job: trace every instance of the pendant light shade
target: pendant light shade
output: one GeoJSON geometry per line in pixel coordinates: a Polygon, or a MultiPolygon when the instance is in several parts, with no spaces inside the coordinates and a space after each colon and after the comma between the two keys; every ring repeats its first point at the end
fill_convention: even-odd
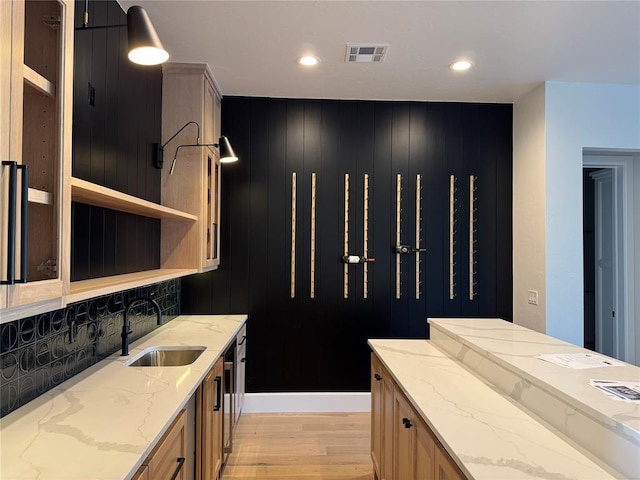
{"type": "Polygon", "coordinates": [[[145,9],[139,6],[131,6],[127,12],[127,21],[129,52],[128,55],[129,60],[137,64],[144,65],[157,65],[165,62],[169,59],[169,54],[164,48],[145,9]]]}
{"type": "Polygon", "coordinates": [[[226,136],[221,136],[219,140],[220,160],[221,163],[230,163],[238,161],[238,157],[233,150],[229,141],[226,136]]]}

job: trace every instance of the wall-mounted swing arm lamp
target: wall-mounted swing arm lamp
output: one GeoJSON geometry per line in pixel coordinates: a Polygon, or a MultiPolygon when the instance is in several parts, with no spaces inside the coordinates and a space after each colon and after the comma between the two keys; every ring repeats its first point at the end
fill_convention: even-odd
{"type": "Polygon", "coordinates": [[[83,16],[83,25],[75,30],[83,30],[113,28],[127,27],[128,39],[128,57],[131,62],[141,65],[157,65],[165,62],[169,59],[169,54],[164,48],[146,11],[143,7],[137,6],[131,6],[127,11],[127,23],[118,25],[94,26],[88,26],[89,19],[88,6],[88,0],[85,0],[85,10],[83,16]]]}
{"type": "Polygon", "coordinates": [[[178,155],[180,149],[188,147],[204,147],[209,146],[219,148],[220,152],[220,163],[231,163],[239,160],[226,136],[221,136],[218,143],[204,144],[200,143],[200,125],[195,121],[189,121],[184,125],[162,145],[154,144],[155,150],[155,166],[160,169],[164,166],[163,152],[165,147],[188,126],[192,124],[196,125],[197,129],[197,134],[196,143],[192,144],[179,144],[176,148],[169,173],[171,176],[174,170],[178,155]]]}

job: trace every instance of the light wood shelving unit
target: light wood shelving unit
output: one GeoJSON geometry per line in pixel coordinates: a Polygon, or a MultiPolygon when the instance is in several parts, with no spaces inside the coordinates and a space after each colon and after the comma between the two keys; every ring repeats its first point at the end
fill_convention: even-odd
{"type": "Polygon", "coordinates": [[[56,89],[54,84],[25,64],[23,67],[23,73],[24,81],[29,85],[44,94],[52,98],[56,98],[56,89]]]}
{"type": "MultiPolygon", "coordinates": [[[[186,225],[191,224],[197,220],[198,216],[158,204],[77,178],[71,178],[71,196],[73,201],[114,210],[152,218],[177,221],[186,225]]],[[[176,278],[197,273],[197,268],[162,268],[158,269],[112,276],[89,279],[70,283],[69,293],[65,297],[66,303],[78,302],[86,299],[176,278]]]]}
{"type": "Polygon", "coordinates": [[[198,217],[192,214],[184,212],[151,202],[111,189],[89,182],[76,178],[72,178],[71,182],[72,190],[72,200],[78,202],[152,218],[163,219],[168,219],[188,221],[196,221],[198,217]]]}
{"type": "MultiPolygon", "coordinates": [[[[86,299],[194,274],[215,266],[219,260],[219,165],[216,152],[201,148],[185,154],[179,166],[182,172],[189,171],[189,186],[193,185],[198,197],[192,204],[163,199],[161,205],[71,176],[71,145],[73,70],[73,32],[74,2],[70,0],[50,0],[35,2],[21,0],[5,3],[0,0],[0,39],[11,47],[0,50],[0,127],[0,160],[12,159],[29,166],[28,214],[28,282],[0,286],[0,324],[58,308],[86,299]],[[70,282],[71,201],[162,220],[161,261],[159,269],[70,282]],[[200,161],[197,167],[188,164],[189,153],[200,161]],[[46,263],[55,266],[46,272],[38,267],[46,263]],[[175,253],[181,260],[167,259],[175,253]]],[[[206,144],[216,142],[219,136],[220,100],[210,73],[197,65],[199,72],[199,102],[208,101],[206,110],[198,118],[206,144]]],[[[181,183],[174,181],[172,185],[163,184],[163,189],[174,191],[178,199],[185,195],[181,183]]],[[[8,260],[0,251],[0,267],[5,268],[8,260]]]]}
{"type": "Polygon", "coordinates": [[[138,287],[169,280],[192,274],[197,273],[197,269],[157,269],[113,276],[97,278],[73,282],[71,282],[69,294],[65,296],[66,303],[71,303],[81,301],[86,299],[109,294],[138,287]]]}

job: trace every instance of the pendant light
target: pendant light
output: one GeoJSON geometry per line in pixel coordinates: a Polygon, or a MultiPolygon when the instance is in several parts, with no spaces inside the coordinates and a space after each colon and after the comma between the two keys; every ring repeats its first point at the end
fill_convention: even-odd
{"type": "Polygon", "coordinates": [[[164,48],[146,11],[142,6],[131,6],[127,12],[128,47],[129,45],[128,59],[134,63],[142,65],[157,65],[165,62],[169,59],[169,54],[164,48]]]}
{"type": "Polygon", "coordinates": [[[83,16],[83,25],[75,30],[88,30],[127,27],[128,39],[128,57],[131,62],[141,65],[149,66],[161,64],[165,62],[169,59],[169,54],[164,48],[146,10],[140,6],[131,6],[127,11],[127,24],[96,26],[89,26],[88,0],[85,0],[85,10],[83,16]]]}

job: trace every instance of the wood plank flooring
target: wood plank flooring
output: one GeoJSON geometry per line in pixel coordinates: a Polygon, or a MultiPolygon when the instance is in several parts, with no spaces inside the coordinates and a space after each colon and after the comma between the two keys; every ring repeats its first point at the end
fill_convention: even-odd
{"type": "Polygon", "coordinates": [[[332,413],[330,414],[243,414],[239,420],[234,438],[234,451],[229,457],[222,479],[226,480],[269,479],[291,479],[310,480],[314,479],[339,480],[374,480],[370,454],[370,413],[332,413]]]}

